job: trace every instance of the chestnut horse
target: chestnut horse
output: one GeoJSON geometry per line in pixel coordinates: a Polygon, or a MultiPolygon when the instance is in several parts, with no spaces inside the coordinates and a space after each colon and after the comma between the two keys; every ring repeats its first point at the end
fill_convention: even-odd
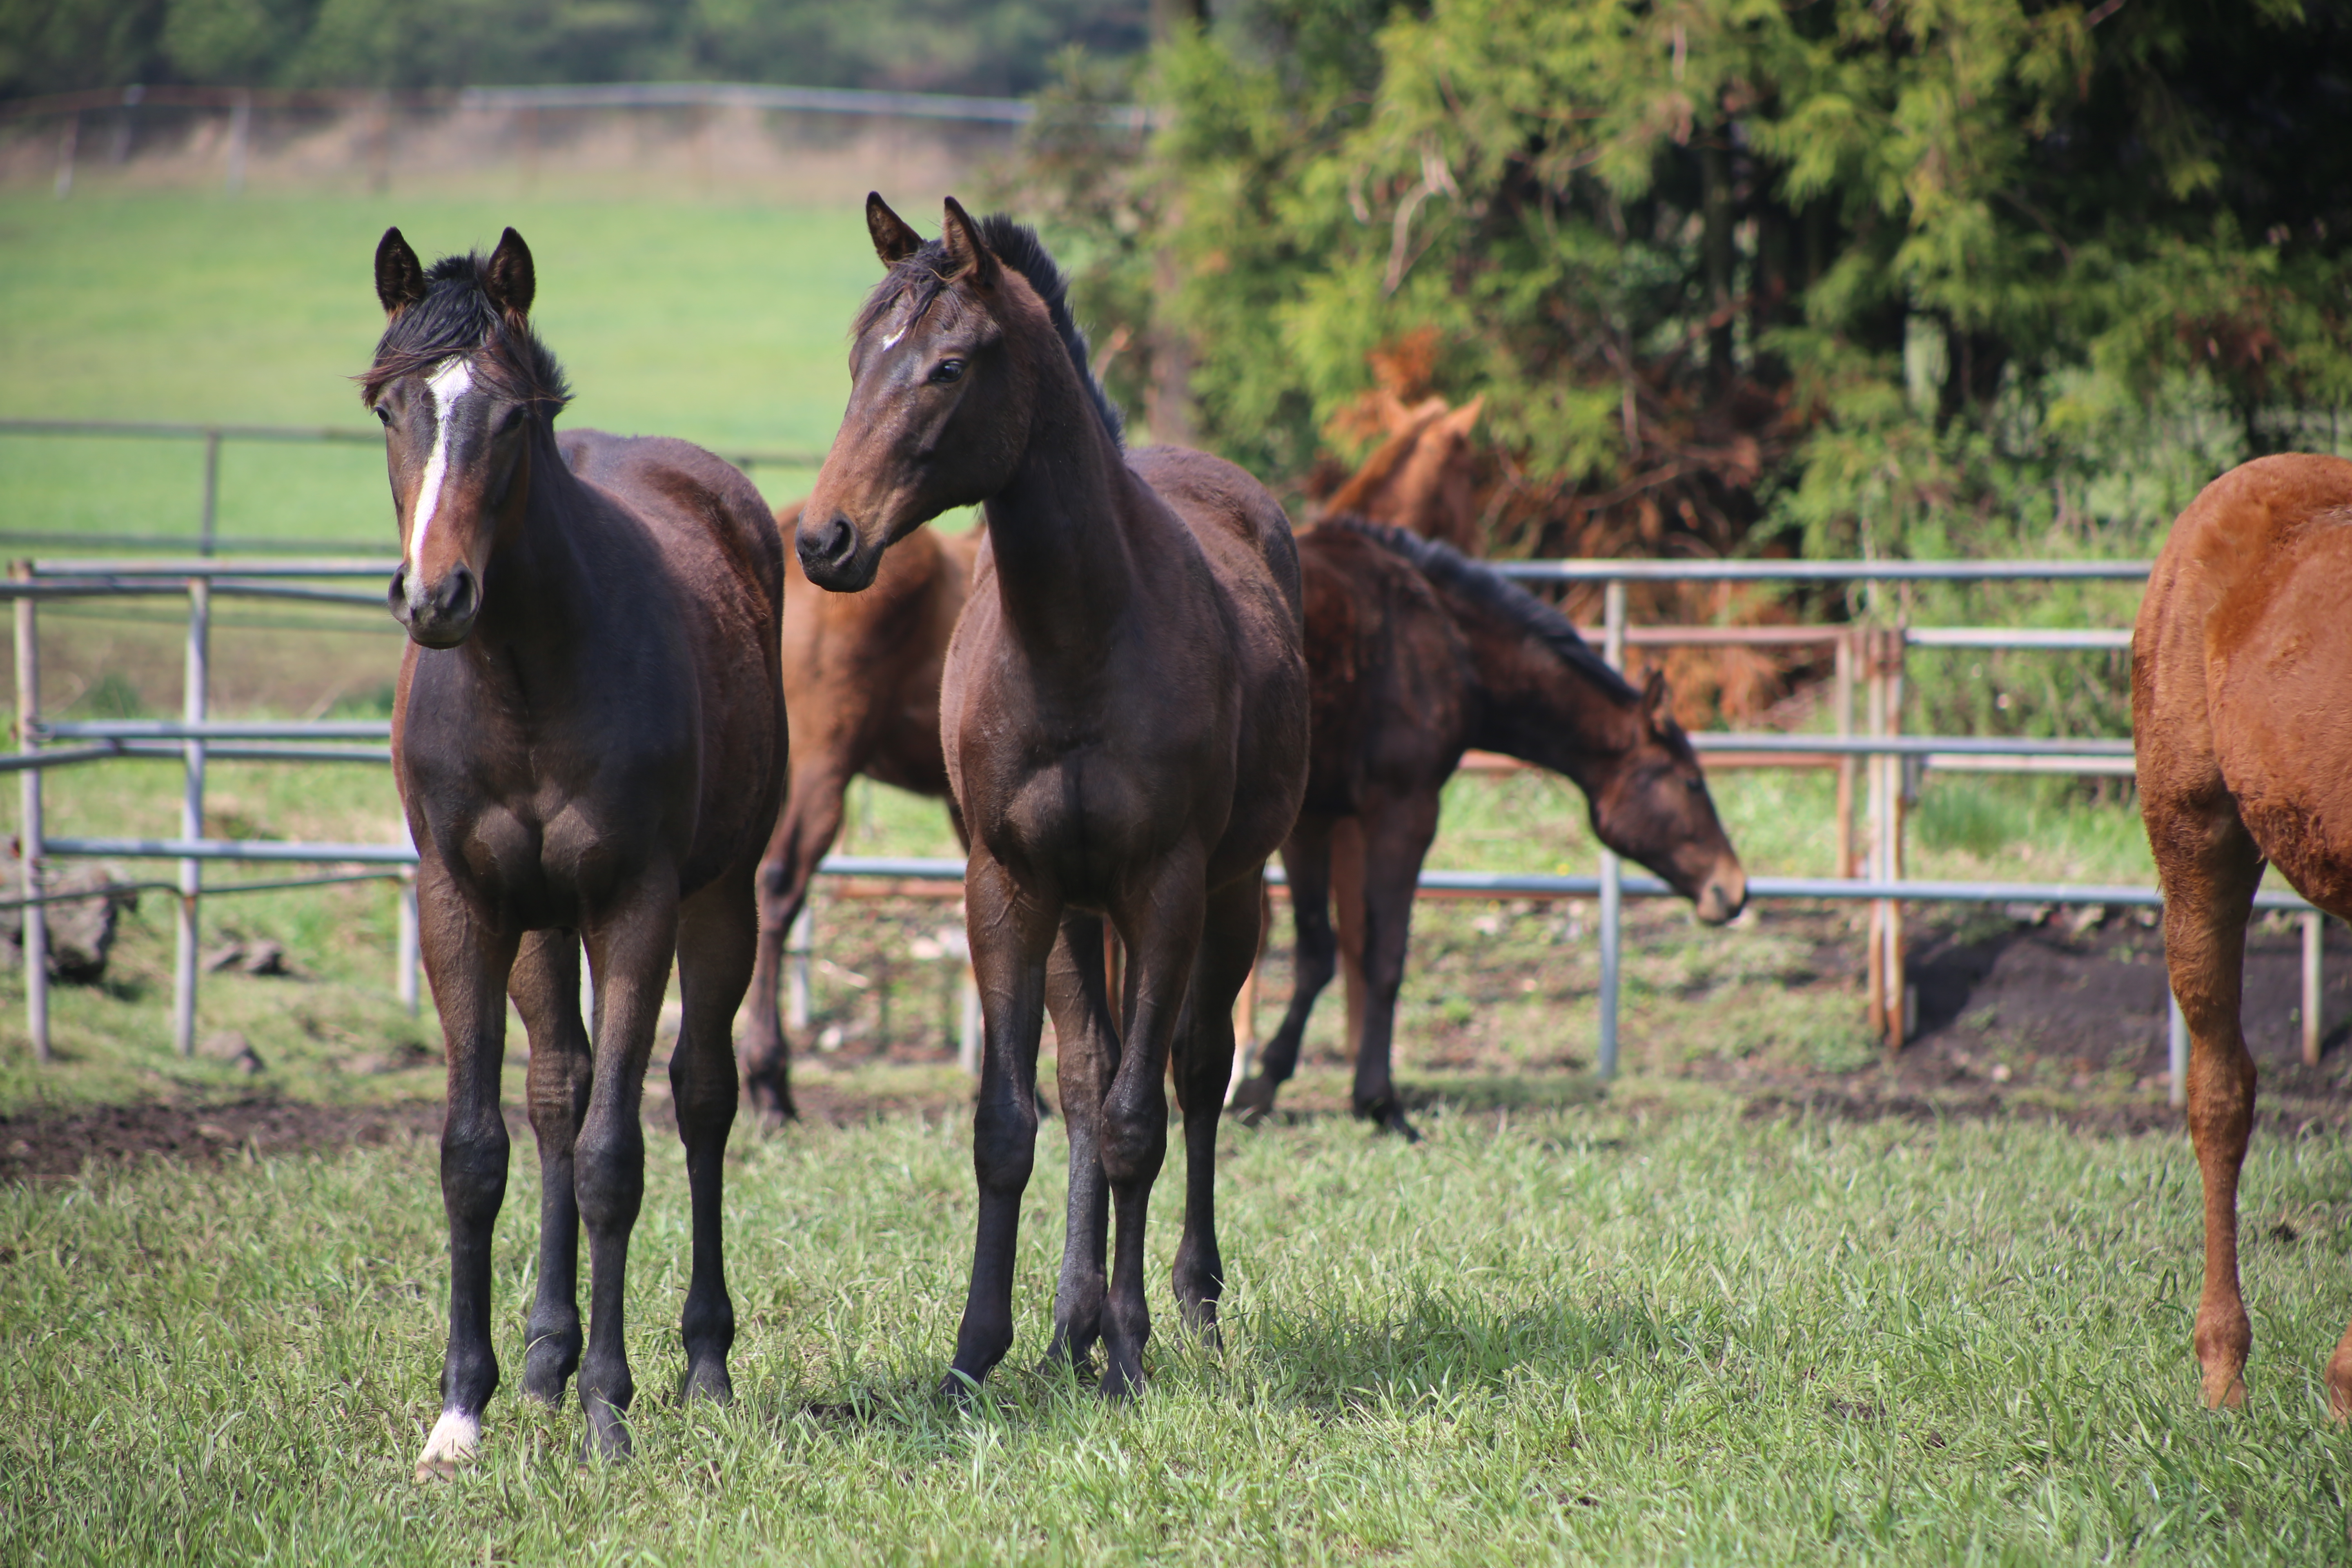
{"type": "Polygon", "coordinates": [[[1300,535],[1312,708],[1309,783],[1300,819],[1283,849],[1297,938],[1294,987],[1286,1016],[1254,1076],[1238,1086],[1233,1105],[1254,1121],[1265,1116],[1296,1066],[1307,1019],[1345,945],[1356,1113],[1413,1138],[1391,1081],[1392,1033],[1418,876],[1439,822],[1442,789],[1469,746],[1502,752],[1566,775],[1586,795],[1595,836],[1695,900],[1700,920],[1720,925],[1744,906],[1747,876],[1718,820],[1698,762],[1655,672],[1638,692],[1591,648],[1559,611],[1446,545],[1360,520],[1329,518],[1300,535]],[[1341,929],[1335,937],[1328,909],[1335,879],[1340,889],[1341,929]]]}
{"type": "Polygon", "coordinates": [[[1296,551],[1281,506],[1241,469],[1196,451],[1123,449],[1118,416],[1093,380],[1057,268],[1031,231],[1000,216],[977,224],[950,198],[942,238],[927,243],[873,195],[868,226],[887,273],[856,321],[845,418],[802,515],[796,545],[811,582],[844,592],[867,587],[886,548],[944,509],[982,502],[985,538],[945,666],[940,721],[950,775],[968,830],[967,926],[983,1006],[985,1054],[973,1135],[980,1207],[971,1283],[946,1388],[972,1387],[1012,1346],[1012,1273],[1021,1197],[1034,1163],[1035,1060],[1045,1007],[1054,1009],[1071,1164],[1068,1226],[1051,1353],[1082,1368],[1101,1338],[1104,1394],[1139,1392],[1150,1321],[1143,1285],[1145,1215],[1168,1139],[1162,1076],[1172,1059],[1188,1156],[1186,1209],[1172,1279],[1181,1318],[1213,1334],[1223,1272],[1213,1213],[1215,1138],[1234,1048],[1230,1008],[1258,952],[1263,864],[1295,821],[1305,781],[1307,712],[1296,551]],[[1115,1020],[1102,957],[1107,917],[1129,955],[1115,1020]],[[1106,1189],[1117,1214],[1116,1251],[1105,1283],[1106,1189]]]}
{"type": "MultiPolygon", "coordinates": [[[[2266,860],[2320,910],[2352,920],[2352,463],[2294,454],[2251,461],[2214,480],[2179,517],[2156,564],[2133,633],[2133,714],[2140,806],[2165,896],[2163,928],[2168,974],[2193,1041],[2186,1084],[2188,1119],[2205,1195],[2205,1273],[2193,1339],[2209,1406],[2242,1405],[2252,1331],[2239,1286],[2236,1192],[2252,1120],[2257,1074],[2240,1026],[2244,933],[2266,860]]],[[[2352,1415],[2352,1330],[2348,1330],[2326,1368],[2331,1407],[2339,1421],[2352,1415]]]]}
{"type": "Polygon", "coordinates": [[[553,1404],[576,1369],[591,1452],[625,1453],[634,1385],[622,1336],[625,1258],[643,1189],[642,1084],[675,952],[685,1011],[669,1072],[689,1179],[693,1262],[683,1317],[687,1394],[727,1399],[733,1325],[720,1249],[723,1154],[739,1093],[730,1031],[751,968],[757,927],[752,873],[776,812],[787,743],[779,697],[782,541],[756,490],[736,469],[685,442],[552,431],[567,395],[559,368],[527,324],[535,279],[530,251],[510,227],[490,258],[450,257],[425,272],[396,228],[386,232],[375,256],[375,288],[389,320],[362,386],[383,425],[403,553],[388,598],[409,634],[392,721],[394,776],[418,856],[422,950],[445,1037],[449,1089],[439,1169],[450,1234],[451,1296],[441,1415],[417,1464],[417,1477],[451,1473],[474,1452],[499,1368],[491,1345],[491,1241],[509,1156],[499,1097],[509,996],[529,1029],[528,1103],[543,1176],[536,1297],[526,1323],[524,1390],[553,1404]],[[575,1287],[578,1232],[590,1238],[592,1319],[584,1356],[575,1287]],[[584,942],[595,993],[593,1044],[579,1010],[579,948],[584,942]]]}
{"type": "MultiPolygon", "coordinates": [[[[777,1006],[784,942],[804,905],[814,871],[841,829],[845,789],[859,773],[918,794],[947,797],[949,785],[939,723],[939,692],[947,644],[968,594],[978,535],[942,536],[925,527],[884,556],[873,586],[860,595],[824,594],[811,585],[794,560],[786,563],[782,642],[785,701],[792,733],[786,801],[759,869],[760,936],[740,1058],[752,1108],[772,1121],[796,1116],[789,1082],[789,1049],[777,1006]]],[[[776,510],[780,529],[795,530],[801,507],[795,502],[776,510]]]]}

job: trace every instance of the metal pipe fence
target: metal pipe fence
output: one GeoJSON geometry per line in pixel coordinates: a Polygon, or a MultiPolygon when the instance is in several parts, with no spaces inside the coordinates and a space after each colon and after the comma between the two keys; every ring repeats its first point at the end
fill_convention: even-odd
{"type": "MultiPolygon", "coordinates": [[[[43,908],[53,900],[39,881],[47,858],[166,859],[178,862],[173,1039],[184,1055],[195,1039],[197,914],[204,895],[353,879],[403,879],[395,987],[412,1009],[418,1004],[413,846],[215,839],[203,835],[204,770],[208,760],[388,762],[388,752],[343,742],[386,741],[384,721],[214,721],[205,709],[211,607],[215,598],[317,591],[319,582],[389,574],[393,559],[355,557],[232,561],[205,556],[151,559],[71,558],[18,562],[0,593],[15,602],[18,749],[0,767],[19,773],[24,857],[21,896],[31,1037],[43,1060],[49,1053],[43,908]],[[37,605],[43,599],[184,595],[189,605],[184,711],[180,720],[45,721],[39,713],[37,605]],[[45,836],[41,776],[47,769],[120,757],[176,758],[184,768],[180,835],[173,838],[45,836]],[[346,867],[331,878],[205,887],[201,868],[218,860],[346,867]]],[[[1639,581],[2144,579],[2144,563],[1545,562],[1507,563],[1511,576],[1603,586],[1603,657],[1621,668],[1628,647],[1736,640],[1728,634],[1762,630],[1782,646],[1826,642],[1837,654],[1837,734],[1704,732],[1692,740],[1704,753],[1841,768],[1840,876],[1750,879],[1750,897],[1870,903],[1871,1017],[1895,1050],[1907,1025],[1900,909],[1906,903],[2158,906],[2155,888],[1910,879],[1902,875],[1902,813],[1906,767],[2001,767],[2023,771],[2128,772],[2130,742],[1902,734],[1902,657],[1906,647],[2110,649],[2128,643],[2125,630],[1852,626],[1822,628],[1637,627],[1628,625],[1625,585],[1639,581]],[[1853,858],[1852,769],[1869,766],[1870,828],[1866,869],[1853,858]],[[1852,732],[1855,686],[1869,697],[1868,732],[1852,732]]],[[[1601,905],[1600,1072],[1616,1071],[1622,899],[1672,896],[1656,879],[1627,874],[1605,850],[1597,876],[1424,871],[1420,887],[1430,897],[1597,898],[1601,905]]],[[[961,861],[835,855],[819,867],[823,876],[936,885],[961,880],[961,861]]],[[[2319,913],[2293,894],[2263,893],[2256,908],[2299,912],[2305,921],[2305,1051],[2315,1056],[2319,1036],[2319,913]]],[[[2185,1085],[2184,1033],[2175,1026],[2172,1095],[2178,1101],[2185,1085]]]]}

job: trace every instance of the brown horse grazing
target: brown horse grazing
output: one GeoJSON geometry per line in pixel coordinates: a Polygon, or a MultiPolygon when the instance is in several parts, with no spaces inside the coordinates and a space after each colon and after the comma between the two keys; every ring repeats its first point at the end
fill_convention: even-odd
{"type": "MultiPolygon", "coordinates": [[[[795,561],[787,562],[782,639],[785,701],[792,729],[786,802],[759,869],[760,939],[740,1058],[752,1108],[772,1121],[796,1116],[789,1079],[789,1050],[777,1004],[784,942],[806,900],[810,879],[841,828],[845,788],[859,773],[917,794],[947,797],[949,784],[939,722],[939,693],[948,641],[967,596],[978,535],[943,536],[925,527],[884,556],[872,587],[856,595],[824,593],[811,585],[795,561]]],[[[780,529],[796,530],[801,507],[797,502],[777,510],[780,529]]],[[[952,799],[948,807],[961,836],[952,799]]]]}
{"type": "Polygon", "coordinates": [[[474,1451],[499,1372],[491,1343],[491,1235],[507,1179],[509,1141],[499,1101],[508,996],[529,1029],[528,1106],[543,1172],[537,1293],[526,1323],[525,1391],[552,1404],[576,1368],[593,1452],[625,1453],[633,1383],[622,1337],[625,1258],[644,1184],[639,1098],[674,951],[685,1011],[669,1072],[691,1189],[692,1264],[683,1318],[687,1394],[727,1399],[733,1320],[721,1258],[721,1162],[739,1092],[730,1036],[757,941],[753,870],[774,815],[787,753],[780,698],[781,539],[758,493],[736,469],[685,442],[552,432],[567,395],[555,363],[527,325],[535,277],[529,249],[509,228],[490,258],[450,257],[426,273],[395,228],[376,252],[375,287],[389,321],[362,385],[383,424],[404,558],[388,596],[410,637],[397,687],[392,747],[396,782],[416,847],[422,947],[445,1037],[449,1089],[440,1170],[450,1235],[451,1296],[441,1415],[418,1461],[417,1477],[450,1473],[474,1451]],[[585,1223],[592,1267],[592,1322],[583,1359],[575,1287],[577,1235],[585,1223]],[[593,1045],[579,1011],[579,947],[584,942],[596,993],[593,1045]]]}
{"type": "Polygon", "coordinates": [[[1587,795],[1595,835],[1696,900],[1699,919],[1719,925],[1745,904],[1746,875],[1718,821],[1696,756],[1675,719],[1658,675],[1639,693],[1605,664],[1557,610],[1445,545],[1358,520],[1333,519],[1300,534],[1312,714],[1309,783],[1301,817],[1283,849],[1297,938],[1294,991],[1285,1019],[1255,1075],[1235,1090],[1234,1109],[1261,1119],[1295,1069],[1307,1021],[1346,940],[1356,1113],[1412,1138],[1391,1081],[1392,1032],[1416,884],[1438,823],[1442,788],[1469,746],[1508,754],[1567,775],[1587,795]],[[1341,931],[1336,938],[1328,911],[1335,877],[1341,889],[1341,931]]]}
{"type": "MultiPolygon", "coordinates": [[[[2163,931],[2168,975],[2193,1041],[2186,1085],[2189,1122],[2205,1194],[2205,1275],[2193,1340],[2209,1406],[2242,1405],[2252,1331],[2239,1286],[2236,1191],[2252,1121],[2257,1073],[2241,1032],[2240,1011],[2245,929],[2266,859],[2318,908],[2352,919],[2352,464],[2327,456],[2268,457],[2237,468],[2209,485],[2178,520],[2150,578],[2133,637],[2133,711],[2140,805],[2165,896],[2163,931]]],[[[2326,1369],[2332,1409],[2339,1421],[2352,1416],[2352,1331],[2347,1331],[2326,1369]]]]}
{"type": "Polygon", "coordinates": [[[1223,1279],[1213,1212],[1214,1142],[1233,1050],[1231,1005],[1257,955],[1263,865],[1295,821],[1305,781],[1307,714],[1296,552],[1282,508],[1232,464],[1183,449],[1122,450],[1118,416],[1093,380],[1057,268],[1032,232],[1000,216],[977,225],[950,199],[942,238],[927,244],[875,195],[868,198],[868,226],[887,271],[855,325],[851,402],[802,519],[796,543],[811,581],[843,591],[866,588],[889,544],[947,508],[981,501],[986,537],[946,665],[940,716],[950,773],[971,838],[966,916],[983,1006],[985,1053],[973,1142],[981,1205],[971,1286],[947,1388],[971,1387],[1009,1351],[1015,1232],[1038,1124],[1033,1085],[1044,1007],[1054,1009],[1071,1163],[1068,1234],[1055,1308],[1054,1353],[1083,1367],[1097,1337],[1105,1341],[1104,1394],[1139,1391],[1149,1319],[1143,1286],[1145,1213],[1168,1137],[1161,1078],[1172,1058],[1188,1153],[1185,1223],[1172,1273],[1182,1318],[1212,1333],[1223,1279]],[[1102,958],[1106,916],[1129,955],[1115,1021],[1102,958]],[[1106,1185],[1118,1219],[1116,1254],[1105,1286],[1106,1185]]]}

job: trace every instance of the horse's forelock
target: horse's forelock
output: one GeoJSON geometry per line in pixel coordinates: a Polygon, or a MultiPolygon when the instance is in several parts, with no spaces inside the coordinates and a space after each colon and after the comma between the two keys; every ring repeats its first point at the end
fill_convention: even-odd
{"type": "Polygon", "coordinates": [[[526,324],[517,327],[491,301],[485,288],[488,262],[478,253],[443,258],[428,271],[426,297],[397,312],[387,323],[369,369],[359,378],[363,404],[373,406],[389,384],[404,376],[425,373],[453,358],[467,358],[478,378],[507,395],[545,403],[559,410],[572,395],[559,363],[526,324]]]}

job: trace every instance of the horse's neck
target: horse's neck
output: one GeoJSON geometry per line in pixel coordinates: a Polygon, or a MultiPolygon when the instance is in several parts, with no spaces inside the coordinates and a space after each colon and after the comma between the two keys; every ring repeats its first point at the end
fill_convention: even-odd
{"type": "Polygon", "coordinates": [[[541,658],[562,658],[569,656],[598,620],[588,601],[593,580],[588,557],[593,542],[583,536],[594,526],[596,505],[562,458],[551,428],[542,422],[532,434],[526,489],[518,523],[493,549],[487,563],[484,605],[475,634],[465,646],[480,650],[485,669],[508,670],[541,658]]]}
{"type": "Polygon", "coordinates": [[[1091,674],[1101,667],[1088,661],[1107,648],[1139,586],[1136,530],[1151,527],[1159,510],[1076,384],[1064,387],[1048,377],[1028,447],[1009,484],[983,504],[982,514],[994,566],[994,588],[1007,625],[1040,667],[1091,674]]]}
{"type": "Polygon", "coordinates": [[[1629,692],[1614,692],[1530,636],[1465,626],[1480,689],[1479,717],[1472,744],[1563,773],[1590,794],[1612,777],[1640,740],[1639,700],[1629,692]]]}

